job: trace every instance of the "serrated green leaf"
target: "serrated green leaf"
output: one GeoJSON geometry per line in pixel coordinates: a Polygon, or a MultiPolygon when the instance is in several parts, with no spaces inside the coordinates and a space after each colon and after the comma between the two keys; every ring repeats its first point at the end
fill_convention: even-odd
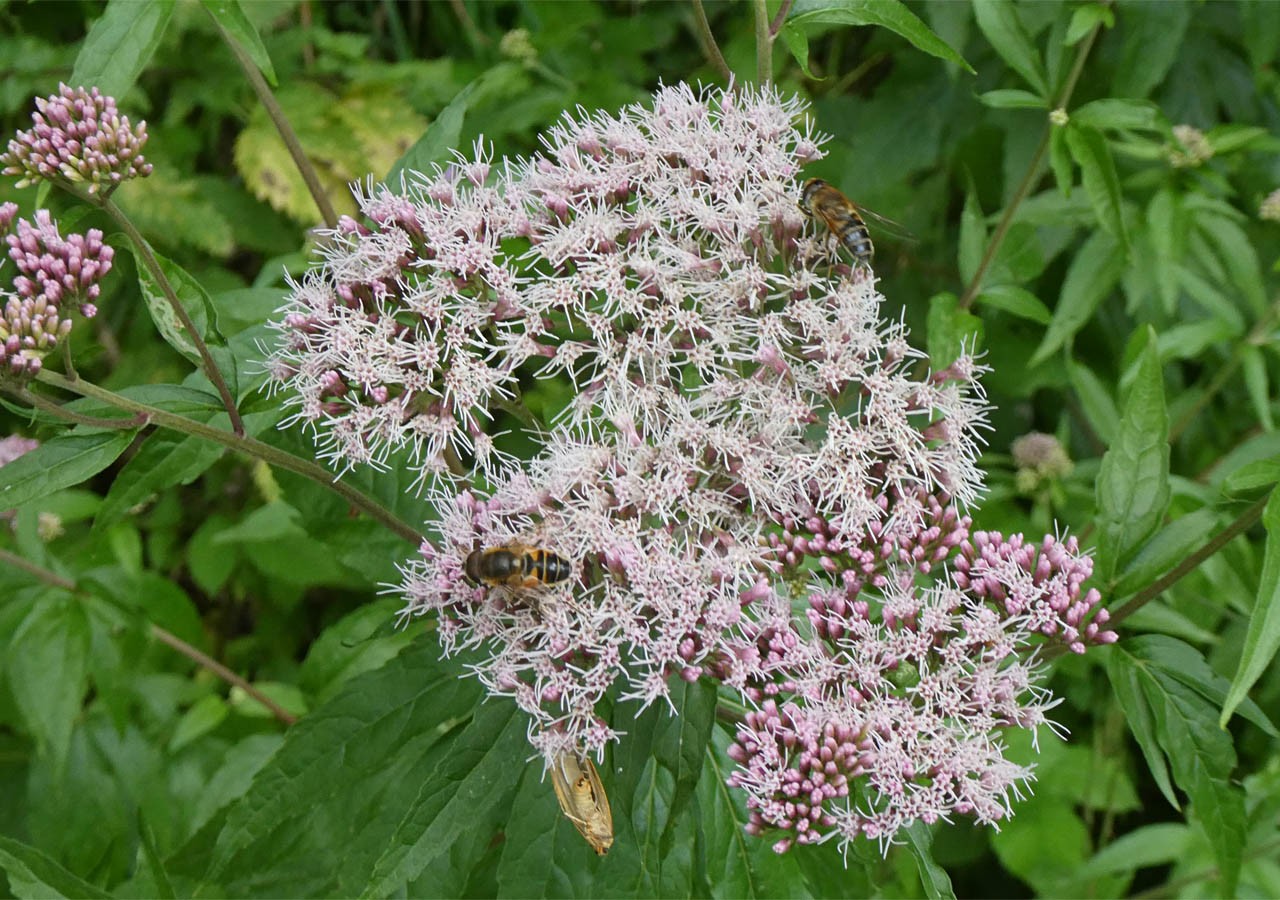
{"type": "Polygon", "coordinates": [[[1237,222],[1226,216],[1207,212],[1194,217],[1196,231],[1205,238],[1225,267],[1227,272],[1226,287],[1242,295],[1249,309],[1258,317],[1264,314],[1268,304],[1266,292],[1256,251],[1251,240],[1237,222]]]}
{"type": "Polygon", "coordinates": [[[395,162],[386,176],[385,183],[398,186],[402,173],[408,171],[427,173],[432,170],[432,164],[441,162],[458,143],[463,122],[472,97],[483,83],[484,75],[464,87],[440,113],[418,140],[395,162]]]}
{"type": "Polygon", "coordinates": [[[97,87],[105,95],[120,98],[133,86],[163,38],[174,9],[174,0],[150,0],[144,3],[133,0],[112,0],[101,17],[91,27],[78,56],[69,82],[72,86],[97,87]]]}
{"type": "Polygon", "coordinates": [[[1261,350],[1258,346],[1250,344],[1243,347],[1241,351],[1241,360],[1245,384],[1253,408],[1258,420],[1266,431],[1274,431],[1274,423],[1271,408],[1269,379],[1265,359],[1261,350]]]}
{"type": "Polygon", "coordinates": [[[855,26],[874,25],[894,32],[923,52],[960,66],[970,73],[974,71],[962,57],[898,0],[796,0],[783,27],[784,37],[789,29],[799,30],[810,25],[842,24],[855,26]]]}
{"type": "Polygon", "coordinates": [[[1128,651],[1126,646],[1137,638],[1126,640],[1115,646],[1108,656],[1107,673],[1118,702],[1156,783],[1171,806],[1178,810],[1183,809],[1174,791],[1166,758],[1161,748],[1154,713],[1142,687],[1146,676],[1135,659],[1128,651]]]}
{"type": "Polygon", "coordinates": [[[8,886],[14,896],[28,900],[53,900],[57,898],[87,898],[91,900],[111,900],[112,895],[81,879],[36,848],[0,834],[0,865],[8,879],[8,886]]]}
{"type": "Polygon", "coordinates": [[[499,896],[526,898],[589,897],[604,893],[595,891],[596,877],[603,864],[560,811],[549,779],[541,776],[540,766],[528,765],[525,770],[504,829],[505,839],[497,869],[497,879],[500,886],[499,896]]]}
{"type": "Polygon", "coordinates": [[[1203,508],[1179,517],[1154,534],[1124,567],[1109,594],[1116,599],[1120,599],[1146,586],[1184,560],[1193,550],[1207,542],[1217,527],[1220,516],[1214,509],[1203,508]]]}
{"type": "Polygon", "coordinates": [[[160,491],[173,486],[190,484],[220,458],[226,448],[202,438],[183,436],[168,432],[156,432],[145,440],[139,450],[117,474],[95,518],[94,529],[102,529],[123,518],[129,511],[160,491]]]}
{"type": "Polygon", "coordinates": [[[79,715],[87,687],[90,626],[82,602],[60,590],[48,594],[34,606],[18,626],[7,648],[6,668],[9,688],[42,752],[49,754],[59,767],[66,758],[74,723],[79,715]]]}
{"type": "Polygon", "coordinates": [[[1038,95],[1047,99],[1049,91],[1042,64],[1014,4],[995,0],[975,0],[973,6],[976,22],[986,38],[1002,59],[1029,84],[1038,95]]]}
{"type": "Polygon", "coordinates": [[[978,99],[982,104],[991,108],[1002,109],[1047,109],[1047,103],[1043,98],[1031,92],[1019,89],[998,89],[979,94],[978,99]]]}
{"type": "Polygon", "coordinates": [[[1123,245],[1127,245],[1128,239],[1123,217],[1122,199],[1119,179],[1105,138],[1099,130],[1077,124],[1074,119],[1066,128],[1066,142],[1073,158],[1081,170],[1082,182],[1099,222],[1103,228],[1123,245]]]}
{"type": "Polygon", "coordinates": [[[984,327],[982,320],[959,307],[958,299],[952,294],[944,293],[931,297],[927,317],[927,344],[931,365],[936,369],[945,368],[966,352],[974,352],[981,344],[984,327]]]}
{"type": "Polygon", "coordinates": [[[272,86],[278,83],[268,52],[252,22],[250,22],[237,0],[202,0],[203,7],[225,32],[233,40],[242,48],[272,86]]]}
{"type": "Polygon", "coordinates": [[[1162,370],[1153,333],[1138,365],[1137,372],[1122,411],[1118,433],[1103,458],[1097,479],[1098,533],[1098,573],[1107,580],[1159,526],[1169,503],[1169,421],[1165,401],[1162,370]]]}
{"type": "Polygon", "coordinates": [[[1052,318],[1052,314],[1042,301],[1028,290],[1010,284],[987,287],[977,296],[976,301],[980,305],[1002,310],[1020,318],[1026,319],[1042,325],[1048,325],[1052,318]]]}
{"type": "Polygon", "coordinates": [[[1156,130],[1162,131],[1168,128],[1158,106],[1150,101],[1118,98],[1104,98],[1086,103],[1071,112],[1071,122],[1094,129],[1156,130]]]}
{"type": "Polygon", "coordinates": [[[1061,293],[1051,322],[1041,343],[1029,362],[1033,367],[1056,352],[1084,326],[1098,306],[1115,287],[1123,270],[1125,262],[1123,247],[1113,238],[1101,230],[1091,236],[1074,256],[1064,279],[1061,293]]]}
{"type": "Polygon", "coordinates": [[[135,431],[131,429],[82,433],[76,432],[58,435],[14,461],[0,468],[0,509],[9,509],[81,483],[110,465],[122,454],[132,441],[135,431]]]}
{"type": "Polygon", "coordinates": [[[933,837],[929,827],[917,819],[903,830],[908,848],[915,859],[918,873],[926,896],[932,900],[943,898],[954,900],[955,896],[949,876],[945,870],[933,859],[932,850],[933,837]]]}
{"type": "Polygon", "coordinates": [[[1220,726],[1225,728],[1234,712],[1280,650],[1280,491],[1273,491],[1263,514],[1263,524],[1267,532],[1263,566],[1255,602],[1250,618],[1240,659],[1219,719],[1220,726]]]}

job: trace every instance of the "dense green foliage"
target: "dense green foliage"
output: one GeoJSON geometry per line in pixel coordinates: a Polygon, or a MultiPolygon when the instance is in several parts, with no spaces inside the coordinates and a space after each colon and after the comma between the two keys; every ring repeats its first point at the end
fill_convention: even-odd
{"type": "MultiPolygon", "coordinates": [[[[1274,720],[1280,710],[1280,500],[1280,434],[1275,430],[1280,374],[1280,222],[1258,216],[1280,175],[1280,3],[796,0],[775,30],[773,81],[809,99],[829,155],[809,170],[912,231],[917,240],[877,239],[879,288],[939,366],[973,341],[985,355],[992,422],[981,527],[1040,534],[1064,529],[1095,548],[1095,584],[1122,618],[1120,644],[1051,662],[1069,743],[1047,733],[1012,755],[1037,762],[1038,786],[998,833],[962,822],[913,827],[908,846],[861,844],[843,861],[833,844],[781,854],[743,833],[741,801],[727,790],[714,691],[681,684],[678,716],[618,701],[611,716],[628,735],[611,759],[615,847],[598,860],[554,805],[513,705],[489,700],[459,660],[442,662],[430,626],[395,627],[396,600],[382,597],[428,513],[402,471],[345,473],[346,497],[281,459],[315,456],[307,436],[280,428],[280,399],[260,392],[265,324],[308,259],[307,233],[322,217],[230,44],[261,68],[338,214],[354,211],[346,184],[444,160],[482,135],[502,157],[536,150],[536,134],[570,108],[617,109],[675,81],[724,82],[698,33],[696,7],[682,2],[188,2],[0,4],[3,134],[29,127],[32,100],[68,85],[97,85],[148,127],[154,175],[127,183],[113,198],[154,249],[225,376],[260,452],[151,417],[122,430],[76,425],[5,392],[2,432],[38,437],[42,447],[1,469],[0,681],[0,896],[493,896],[969,896],[1280,895],[1280,758],[1274,720]],[[1012,442],[1033,430],[1057,436],[1074,463],[1039,472],[1014,460],[1012,442]],[[214,658],[276,704],[272,711],[193,652],[214,658]]],[[[112,391],[67,403],[78,415],[128,418],[141,404],[230,435],[228,418],[183,327],[113,219],[62,192],[1,180],[0,201],[51,208],[64,229],[100,227],[119,252],[93,318],[71,336],[81,379],[112,391]]],[[[707,3],[711,31],[737,80],[757,77],[755,4],[707,3]]],[[[537,417],[563,406],[570,386],[542,383],[524,398],[537,417]]],[[[35,392],[65,403],[48,381],[35,392]]]]}

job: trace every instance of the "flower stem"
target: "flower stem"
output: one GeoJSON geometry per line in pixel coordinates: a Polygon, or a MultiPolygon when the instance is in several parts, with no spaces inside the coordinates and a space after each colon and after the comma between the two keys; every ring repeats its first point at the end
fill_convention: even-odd
{"type": "Polygon", "coordinates": [[[13,391],[18,398],[35,408],[65,421],[89,427],[109,429],[128,429],[141,428],[147,424],[147,416],[143,413],[138,413],[129,418],[111,418],[90,416],[74,412],[39,395],[28,390],[23,386],[13,391]]]}
{"type": "Polygon", "coordinates": [[[199,355],[205,373],[217,391],[228,414],[233,429],[237,435],[244,435],[244,426],[235,401],[202,336],[178,297],[173,286],[165,274],[150,246],[125,213],[109,199],[98,199],[88,198],[106,212],[131,240],[138,259],[155,280],[199,355]]]}
{"type": "MultiPolygon", "coordinates": [[[[232,685],[238,687],[269,710],[284,725],[293,725],[297,719],[256,688],[244,678],[172,633],[154,624],[148,624],[153,637],[177,651],[232,685]]],[[[81,597],[92,596],[74,581],[36,564],[7,550],[0,549],[0,561],[28,574],[39,581],[81,597]]]]}
{"type": "Polygon", "coordinates": [[[757,83],[762,84],[768,84],[772,79],[772,56],[774,36],[770,31],[770,22],[767,9],[767,0],[753,0],[753,6],[755,25],[757,67],[757,83]]]}
{"type": "Polygon", "coordinates": [[[338,218],[316,171],[306,154],[297,136],[267,83],[252,60],[235,39],[228,34],[218,22],[218,29],[244,72],[246,77],[275,127],[300,173],[325,224],[332,228],[336,227],[338,218]]]}
{"type": "Polygon", "coordinates": [[[178,432],[198,436],[269,464],[305,477],[335,492],[354,507],[361,510],[395,534],[416,545],[423,543],[423,536],[380,504],[336,477],[333,473],[319,465],[245,435],[232,433],[168,411],[132,400],[81,379],[73,381],[53,372],[42,370],[37,377],[39,381],[70,392],[95,399],[128,412],[145,415],[149,423],[178,432]]]}
{"type": "MultiPolygon", "coordinates": [[[[1040,177],[1040,169],[1055,125],[1047,123],[1022,180],[1002,215],[974,274],[958,302],[961,309],[969,309],[982,286],[983,278],[994,259],[1008,232],[1018,209],[1040,177]]],[[[1079,48],[1067,80],[1052,108],[1061,110],[1067,106],[1082,73],[1085,62],[1103,26],[1100,22],[1092,29],[1079,48]]]]}
{"type": "Polygon", "coordinates": [[[704,51],[709,61],[720,77],[727,82],[732,82],[733,77],[732,72],[720,51],[713,34],[703,5],[702,0],[693,0],[692,4],[694,9],[697,34],[704,51]]]}

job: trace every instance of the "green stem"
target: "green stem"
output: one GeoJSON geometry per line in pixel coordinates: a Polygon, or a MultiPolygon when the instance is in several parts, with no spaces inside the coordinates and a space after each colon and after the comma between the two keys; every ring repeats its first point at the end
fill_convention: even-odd
{"type": "MultiPolygon", "coordinates": [[[[269,710],[280,721],[286,725],[294,724],[296,718],[256,688],[244,678],[172,633],[153,623],[148,626],[154,637],[218,676],[231,685],[239,687],[269,710]]],[[[79,587],[76,582],[6,550],[0,548],[0,561],[28,574],[37,580],[77,596],[85,597],[92,596],[79,587]]]]}
{"type": "MultiPolygon", "coordinates": [[[[1048,122],[1021,182],[1003,213],[977,269],[966,288],[959,302],[960,307],[966,310],[970,308],[982,285],[982,281],[1008,232],[1017,211],[1039,178],[1041,165],[1050,140],[1053,124],[1048,122]]],[[[1095,26],[1080,46],[1067,80],[1054,105],[1053,109],[1065,109],[1082,74],[1084,65],[1093,45],[1103,26],[1099,24],[1095,26]]]]}
{"type": "Polygon", "coordinates": [[[767,84],[772,80],[772,55],[774,38],[770,31],[770,21],[767,9],[767,0],[753,0],[755,27],[757,67],[757,82],[762,85],[767,84]]]}
{"type": "Polygon", "coordinates": [[[217,391],[228,414],[233,429],[237,435],[244,435],[243,423],[234,399],[203,338],[176,293],[150,246],[125,213],[109,199],[100,199],[95,203],[107,213],[126,234],[133,244],[137,258],[151,275],[161,290],[199,355],[205,373],[217,391]]]}
{"type": "Polygon", "coordinates": [[[309,479],[331,490],[395,534],[416,545],[423,543],[423,536],[375,501],[346,483],[336,479],[333,473],[319,465],[245,435],[235,434],[159,408],[137,402],[81,379],[74,381],[44,369],[37,377],[39,381],[64,390],[97,400],[128,412],[145,415],[148,422],[163,428],[203,438],[309,479]]]}
{"type": "Polygon", "coordinates": [[[731,82],[733,77],[732,72],[720,51],[711,28],[703,5],[702,0],[692,0],[695,17],[697,35],[707,58],[720,77],[727,82],[731,82]]]}
{"type": "Polygon", "coordinates": [[[55,417],[74,424],[97,428],[112,429],[135,429],[147,425],[147,417],[140,413],[127,419],[89,416],[71,411],[23,387],[12,389],[15,396],[37,409],[46,412],[55,417]]]}
{"type": "Polygon", "coordinates": [[[320,181],[319,177],[274,95],[253,61],[235,40],[218,24],[219,31],[241,67],[246,77],[275,127],[300,174],[323,220],[329,228],[335,228],[339,219],[320,181]]]}

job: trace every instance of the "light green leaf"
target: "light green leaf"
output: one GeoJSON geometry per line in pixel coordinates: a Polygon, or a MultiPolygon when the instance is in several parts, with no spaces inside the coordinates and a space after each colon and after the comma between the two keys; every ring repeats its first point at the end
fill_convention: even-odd
{"type": "Polygon", "coordinates": [[[248,19],[237,0],[202,0],[203,6],[224,32],[242,48],[273,87],[278,83],[268,52],[252,22],[248,19]]]}
{"type": "Polygon", "coordinates": [[[1273,456],[1246,464],[1231,472],[1223,483],[1224,492],[1231,495],[1246,493],[1265,487],[1270,487],[1280,481],[1280,457],[1273,456]]]}
{"type": "Polygon", "coordinates": [[[1067,127],[1063,126],[1053,126],[1050,135],[1050,162],[1055,178],[1055,182],[1064,198],[1070,198],[1071,192],[1074,185],[1074,167],[1066,140],[1067,127]]]}
{"type": "Polygon", "coordinates": [[[1128,239],[1123,217],[1122,201],[1119,181],[1111,155],[1103,135],[1096,129],[1079,125],[1074,120],[1066,128],[1066,143],[1076,163],[1080,166],[1083,185],[1102,227],[1123,245],[1127,245],[1128,239]]]}
{"type": "Polygon", "coordinates": [[[1262,572],[1254,607],[1251,613],[1242,653],[1219,719],[1220,726],[1225,729],[1234,711],[1273,660],[1280,649],[1280,491],[1273,491],[1263,515],[1263,524],[1267,532],[1262,572]]]}
{"type": "Polygon", "coordinates": [[[149,0],[145,3],[134,0],[112,0],[101,17],[91,27],[78,56],[69,83],[74,87],[96,87],[105,95],[121,99],[134,84],[163,38],[174,9],[174,0],[149,0]]]}
{"type": "Polygon", "coordinates": [[[1073,13],[1064,38],[1064,45],[1073,46],[1081,40],[1099,24],[1107,28],[1113,28],[1115,23],[1114,14],[1110,6],[1102,3],[1091,3],[1077,7],[1073,13]]]}
{"type": "Polygon", "coordinates": [[[1267,431],[1275,430],[1271,407],[1269,379],[1264,355],[1258,346],[1250,344],[1243,347],[1241,351],[1241,359],[1245,384],[1255,413],[1263,428],[1267,431]]]}
{"type": "Polygon", "coordinates": [[[192,436],[185,437],[168,432],[156,432],[146,439],[139,450],[117,474],[95,518],[94,529],[102,529],[125,517],[129,511],[160,491],[172,486],[189,484],[201,475],[221,457],[225,448],[206,439],[192,436]]]}
{"type": "Polygon", "coordinates": [[[1174,791],[1165,754],[1161,749],[1156,720],[1143,688],[1146,675],[1131,655],[1125,651],[1125,645],[1136,639],[1127,640],[1108,653],[1107,673],[1119,704],[1157,785],[1171,806],[1180,811],[1182,807],[1174,791]]]}
{"type": "Polygon", "coordinates": [[[464,87],[439,114],[424,133],[391,168],[384,181],[391,186],[399,184],[402,174],[407,171],[430,172],[433,164],[445,160],[451,150],[457,146],[463,122],[471,99],[486,79],[483,75],[464,87]]]}
{"type": "Polygon", "coordinates": [[[66,758],[74,724],[79,715],[87,687],[90,626],[81,598],[68,596],[65,591],[50,591],[34,606],[18,626],[8,645],[6,664],[9,688],[42,752],[50,754],[59,767],[66,758]]]}
{"type": "Polygon", "coordinates": [[[1179,268],[1185,253],[1188,222],[1180,195],[1166,187],[1157,191],[1148,205],[1146,218],[1147,230],[1156,259],[1153,272],[1160,294],[1163,308],[1171,317],[1176,309],[1179,290],[1179,268]]]}
{"type": "Polygon", "coordinates": [[[1119,431],[1102,460],[1096,487],[1098,514],[1098,573],[1107,580],[1159,526],[1169,503],[1169,421],[1165,401],[1163,375],[1152,331],[1122,411],[1119,431]]]}
{"type": "Polygon", "coordinates": [[[801,32],[806,26],[838,24],[857,26],[872,25],[887,29],[904,38],[919,50],[962,67],[971,74],[974,70],[962,57],[898,0],[796,0],[783,27],[783,35],[793,53],[795,36],[788,36],[789,31],[801,32]]]}
{"type": "Polygon", "coordinates": [[[931,900],[954,899],[955,895],[948,873],[933,859],[932,850],[933,836],[928,826],[917,819],[904,829],[907,846],[915,860],[918,873],[926,896],[931,900]]]}
{"type": "Polygon", "coordinates": [[[1152,130],[1164,132],[1168,127],[1158,106],[1149,101],[1117,98],[1104,98],[1086,103],[1071,112],[1071,122],[1094,129],[1152,130]]]}
{"type": "Polygon", "coordinates": [[[1221,260],[1227,271],[1226,287],[1233,292],[1239,292],[1255,315],[1262,316],[1268,305],[1266,289],[1263,282],[1258,256],[1252,242],[1238,223],[1227,216],[1206,212],[1194,216],[1195,228],[1212,246],[1217,257],[1221,260]]]}
{"type": "Polygon", "coordinates": [[[1192,838],[1192,831],[1183,823],[1160,823],[1141,827],[1121,836],[1097,852],[1085,865],[1082,873],[1085,878],[1092,879],[1119,873],[1132,873],[1141,868],[1165,865],[1177,862],[1182,856],[1192,838]]]}
{"type": "Polygon", "coordinates": [[[1074,256],[1066,274],[1058,303],[1046,334],[1030,361],[1033,366],[1043,361],[1062,347],[1084,326],[1099,305],[1118,283],[1125,261],[1123,248],[1106,232],[1098,231],[1091,236],[1074,256]]]}
{"type": "Polygon", "coordinates": [[[1069,377],[1090,425],[1101,440],[1108,445],[1112,442],[1119,417],[1118,409],[1109,389],[1095,373],[1084,365],[1074,361],[1069,364],[1069,377]]]}
{"type": "Polygon", "coordinates": [[[978,95],[978,99],[982,104],[991,108],[1002,109],[1047,109],[1047,103],[1043,98],[1031,92],[1019,89],[997,89],[978,95]]]}
{"type": "Polygon", "coordinates": [[[1029,84],[1038,95],[1047,99],[1049,95],[1047,81],[1038,55],[1018,15],[1017,8],[1014,4],[997,0],[974,0],[973,8],[978,26],[1001,58],[1029,84]]]}
{"type": "MultiPolygon", "coordinates": [[[[165,340],[180,353],[199,368],[202,364],[202,359],[196,347],[163,291],[161,285],[139,256],[137,263],[138,276],[151,317],[165,340]]],[[[155,253],[161,270],[196,329],[207,345],[222,342],[214,328],[215,315],[211,301],[201,284],[179,265],[155,253]]]]}
{"type": "Polygon", "coordinates": [[[1245,148],[1269,135],[1268,129],[1262,127],[1239,124],[1218,125],[1205,134],[1206,139],[1216,155],[1226,155],[1245,148]]]}
{"type": "Polygon", "coordinates": [[[111,900],[112,895],[81,879],[36,848],[0,834],[0,869],[4,870],[8,880],[8,886],[14,896],[28,900],[54,900],[58,898],[85,898],[89,900],[111,900]]]}
{"type": "Polygon", "coordinates": [[[1120,599],[1146,586],[1184,560],[1192,551],[1206,543],[1218,526],[1220,515],[1212,508],[1203,508],[1179,517],[1161,529],[1150,538],[1124,567],[1110,592],[1111,598],[1120,599]]]}
{"type": "Polygon", "coordinates": [[[987,243],[987,233],[985,219],[977,195],[976,188],[970,179],[961,216],[958,246],[958,264],[962,282],[969,284],[977,272],[987,243]]]}
{"type": "Polygon", "coordinates": [[[1006,284],[992,286],[984,289],[976,298],[976,302],[981,305],[1002,310],[1020,318],[1024,318],[1042,325],[1048,325],[1052,318],[1052,314],[1042,301],[1028,290],[1014,285],[1006,284]]]}
{"type": "Polygon", "coordinates": [[[132,442],[135,431],[122,429],[87,433],[74,432],[59,435],[12,462],[0,467],[0,509],[13,508],[83,482],[112,464],[132,442]]]}
{"type": "Polygon", "coordinates": [[[227,703],[220,695],[205,695],[187,710],[179,721],[169,742],[169,751],[174,754],[193,741],[217,728],[229,714],[227,703]]]}
{"type": "Polygon", "coordinates": [[[1146,97],[1165,77],[1183,46],[1187,29],[1191,21],[1193,5],[1185,0],[1164,0],[1158,3],[1135,3],[1122,6],[1118,36],[1123,44],[1110,95],[1118,97],[1146,97]]]}
{"type": "Polygon", "coordinates": [[[931,297],[927,318],[927,343],[931,364],[936,369],[945,368],[966,352],[974,352],[981,343],[984,327],[982,320],[959,307],[958,299],[952,294],[944,293],[931,297]]]}

